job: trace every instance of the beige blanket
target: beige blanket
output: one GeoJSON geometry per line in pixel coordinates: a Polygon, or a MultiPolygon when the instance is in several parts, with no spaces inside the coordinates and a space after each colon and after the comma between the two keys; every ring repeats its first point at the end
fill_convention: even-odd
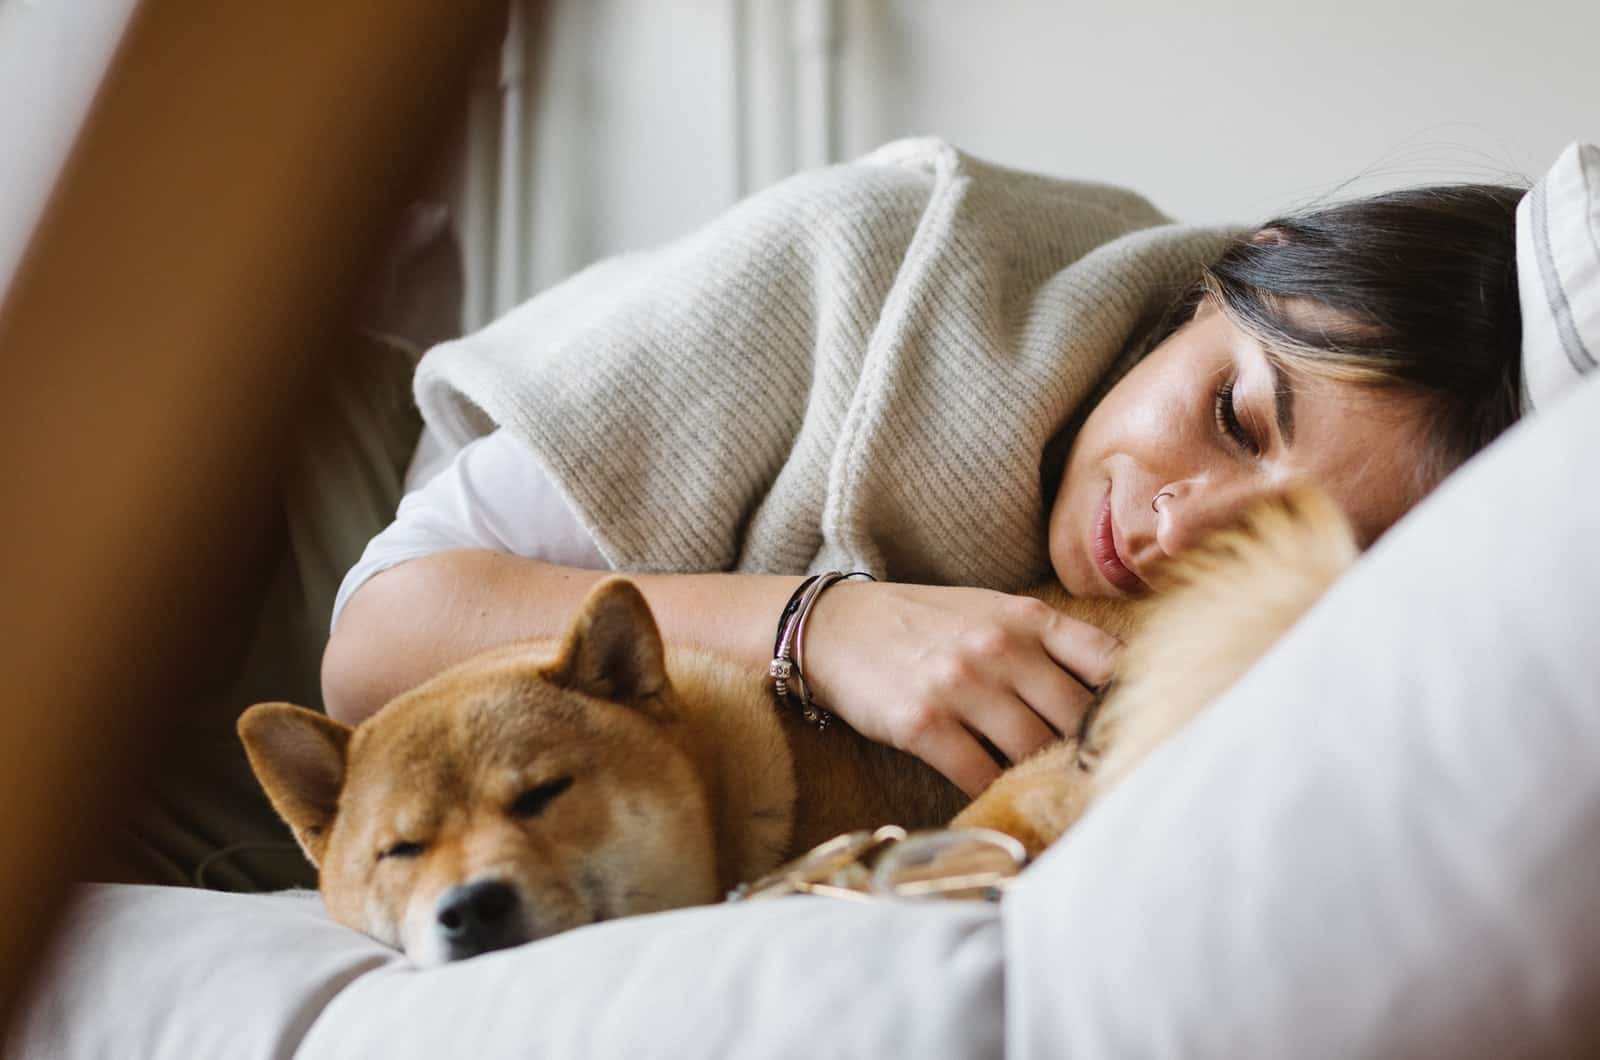
{"type": "Polygon", "coordinates": [[[415,392],[425,418],[445,438],[459,443],[498,424],[517,432],[535,452],[608,559],[620,570],[789,572],[858,568],[892,580],[1018,588],[1046,574],[1041,453],[1107,376],[1125,365],[1164,310],[1232,233],[1174,225],[1138,195],[1114,187],[1042,177],[986,164],[934,139],[892,143],[856,162],[796,176],[743,202],[701,230],[660,249],[603,262],[538,296],[480,332],[432,349],[418,368],[415,392]]]}

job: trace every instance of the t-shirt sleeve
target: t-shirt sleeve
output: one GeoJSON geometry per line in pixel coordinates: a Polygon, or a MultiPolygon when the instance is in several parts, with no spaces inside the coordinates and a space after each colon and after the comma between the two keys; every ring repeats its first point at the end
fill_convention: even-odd
{"type": "Polygon", "coordinates": [[[411,559],[453,549],[485,549],[565,566],[604,570],[612,568],[528,448],[508,431],[498,430],[463,447],[448,465],[401,499],[394,521],[369,542],[361,557],[343,579],[335,601],[329,628],[333,628],[354,592],[374,575],[411,559]]]}

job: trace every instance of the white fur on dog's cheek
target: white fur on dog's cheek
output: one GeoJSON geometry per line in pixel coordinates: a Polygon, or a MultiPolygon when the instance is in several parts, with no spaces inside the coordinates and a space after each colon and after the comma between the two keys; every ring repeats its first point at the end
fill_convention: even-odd
{"type": "Polygon", "coordinates": [[[436,913],[436,897],[426,897],[414,892],[407,906],[400,930],[400,947],[415,964],[421,967],[429,967],[447,963],[450,959],[447,945],[440,935],[436,913]]]}
{"type": "Polygon", "coordinates": [[[370,936],[387,945],[397,949],[403,949],[403,944],[395,923],[375,891],[369,890],[364,912],[365,921],[363,930],[370,936]]]}

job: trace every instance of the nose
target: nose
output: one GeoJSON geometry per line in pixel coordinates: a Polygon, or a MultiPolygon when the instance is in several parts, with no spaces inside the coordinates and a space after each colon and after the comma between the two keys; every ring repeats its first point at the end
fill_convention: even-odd
{"type": "Polygon", "coordinates": [[[452,961],[527,942],[528,936],[517,891],[503,880],[479,880],[449,888],[440,897],[436,905],[436,929],[447,945],[452,961]]]}
{"type": "Polygon", "coordinates": [[[1194,546],[1210,531],[1229,525],[1241,517],[1252,500],[1261,495],[1262,490],[1243,484],[1234,485],[1210,482],[1206,483],[1175,483],[1162,488],[1168,495],[1156,502],[1156,540],[1162,552],[1170,557],[1194,546]]]}

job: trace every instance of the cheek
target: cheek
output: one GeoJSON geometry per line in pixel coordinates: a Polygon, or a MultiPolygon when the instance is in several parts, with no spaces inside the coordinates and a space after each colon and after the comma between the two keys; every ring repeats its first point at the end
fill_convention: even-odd
{"type": "Polygon", "coordinates": [[[382,908],[384,893],[374,873],[374,867],[362,854],[348,851],[340,844],[331,845],[319,874],[319,889],[325,905],[333,919],[344,926],[370,935],[390,945],[396,945],[397,922],[395,905],[382,908]]]}
{"type": "Polygon", "coordinates": [[[1115,387],[1090,415],[1071,447],[1052,520],[1051,539],[1057,537],[1057,516],[1076,524],[1092,517],[1100,503],[1108,480],[1117,479],[1119,490],[1137,485],[1141,489],[1158,478],[1179,473],[1183,461],[1201,450],[1205,443],[1202,430],[1205,410],[1194,400],[1195,389],[1172,371],[1140,372],[1138,368],[1115,387]]]}
{"type": "Polygon", "coordinates": [[[423,864],[406,864],[382,865],[375,870],[365,910],[367,933],[388,944],[404,950],[415,959],[418,940],[430,934],[426,929],[432,918],[431,910],[441,888],[437,883],[430,884],[423,864]]]}
{"type": "MultiPolygon", "coordinates": [[[[1085,517],[1078,514],[1082,505],[1064,480],[1048,519],[1047,536],[1048,557],[1057,581],[1071,593],[1077,594],[1086,590],[1087,582],[1078,544],[1080,534],[1077,528],[1085,523],[1085,517]]],[[[1069,467],[1068,480],[1074,478],[1069,467]]]]}
{"type": "MultiPolygon", "coordinates": [[[[440,891],[436,889],[426,893],[419,888],[412,892],[410,899],[400,911],[400,918],[394,929],[397,939],[391,943],[404,951],[408,958],[420,967],[430,967],[446,963],[450,958],[447,945],[437,928],[437,904],[440,891]]],[[[374,912],[381,917],[390,917],[394,915],[386,908],[374,912]]]]}
{"type": "Polygon", "coordinates": [[[1126,375],[1108,394],[1087,420],[1080,436],[1084,455],[1102,461],[1120,455],[1148,463],[1172,452],[1174,446],[1192,443],[1202,403],[1196,397],[1206,389],[1187,360],[1171,356],[1152,355],[1126,375]]]}
{"type": "Polygon", "coordinates": [[[590,874],[607,895],[606,903],[612,912],[630,915],[713,902],[722,897],[715,856],[715,837],[703,802],[680,795],[674,798],[632,796],[618,799],[613,808],[618,827],[608,842],[596,845],[589,855],[590,874]]]}
{"type": "Polygon", "coordinates": [[[1121,449],[1151,463],[1170,455],[1180,447],[1194,444],[1194,433],[1203,422],[1204,402],[1198,401],[1196,396],[1206,391],[1206,387],[1187,373],[1174,370],[1153,374],[1141,381],[1142,385],[1126,393],[1116,407],[1116,435],[1121,449]]]}

